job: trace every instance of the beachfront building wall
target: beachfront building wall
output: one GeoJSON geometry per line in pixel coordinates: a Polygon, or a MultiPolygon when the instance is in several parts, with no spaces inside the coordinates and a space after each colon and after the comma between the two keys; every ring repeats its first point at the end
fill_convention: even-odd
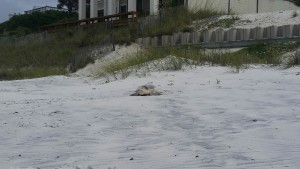
{"type": "MultiPolygon", "coordinates": [[[[240,14],[246,14],[260,12],[270,12],[288,10],[295,10],[299,8],[292,3],[284,0],[183,0],[183,4],[187,6],[190,10],[199,9],[213,9],[223,13],[240,14]]],[[[159,5],[162,0],[90,0],[90,17],[96,17],[128,12],[135,11],[143,15],[149,15],[158,13],[159,5]]],[[[79,0],[79,19],[86,19],[86,0],[79,0]]]]}
{"type": "Polygon", "coordinates": [[[213,9],[221,12],[228,13],[228,10],[229,11],[234,14],[243,14],[256,13],[257,11],[261,13],[264,12],[271,12],[289,10],[295,10],[300,8],[296,6],[292,3],[284,0],[188,0],[187,4],[190,10],[191,9],[200,9],[198,8],[205,9],[213,9]]]}
{"type": "Polygon", "coordinates": [[[292,3],[287,1],[281,0],[260,0],[259,3],[259,12],[272,12],[276,11],[291,10],[296,10],[300,8],[296,6],[292,3]]]}
{"type": "MultiPolygon", "coordinates": [[[[90,5],[89,3],[90,9],[90,16],[91,18],[96,17],[110,15],[122,13],[129,12],[133,11],[149,15],[158,13],[159,1],[160,0],[90,0],[90,5]]],[[[79,15],[79,20],[86,19],[86,16],[87,0],[78,0],[79,2],[79,7],[78,11],[79,15]]]]}

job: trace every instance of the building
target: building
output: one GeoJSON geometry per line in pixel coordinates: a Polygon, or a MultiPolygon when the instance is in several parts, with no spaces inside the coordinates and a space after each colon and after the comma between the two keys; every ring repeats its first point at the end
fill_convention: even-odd
{"type": "MultiPolygon", "coordinates": [[[[292,3],[284,0],[176,0],[172,0],[180,3],[178,5],[184,5],[191,9],[210,8],[222,12],[226,13],[230,12],[238,14],[254,13],[259,12],[271,12],[285,10],[294,10],[299,8],[292,3]]],[[[156,14],[161,4],[164,0],[90,0],[90,17],[92,18],[96,17],[116,14],[121,13],[134,11],[140,14],[145,14],[147,15],[156,14]]],[[[87,5],[86,0],[79,0],[79,20],[86,19],[86,9],[87,5]]]]}
{"type": "Polygon", "coordinates": [[[47,11],[53,10],[58,11],[63,11],[67,12],[69,10],[65,9],[62,9],[64,8],[60,9],[56,7],[47,6],[41,7],[34,6],[34,8],[32,10],[24,11],[25,14],[30,14],[34,12],[41,12],[43,13],[47,11]]]}
{"type": "MultiPolygon", "coordinates": [[[[129,12],[133,11],[146,13],[150,14],[154,14],[157,13],[159,0],[90,0],[90,16],[91,18],[101,16],[111,15],[121,13],[129,12]]],[[[79,0],[79,7],[78,11],[79,15],[79,20],[84,19],[86,19],[86,0],[79,0]]]]}
{"type": "Polygon", "coordinates": [[[231,13],[240,14],[244,14],[257,13],[281,11],[288,10],[296,10],[300,8],[298,7],[291,2],[284,0],[189,0],[187,5],[190,9],[193,8],[211,8],[218,11],[226,13],[231,12],[231,13]]]}
{"type": "Polygon", "coordinates": [[[15,14],[11,14],[7,15],[10,17],[8,18],[12,18],[12,17],[21,15],[21,13],[13,13],[15,14]]]}
{"type": "MultiPolygon", "coordinates": [[[[95,17],[104,16],[122,13],[136,11],[134,12],[138,12],[139,15],[147,15],[156,14],[158,11],[159,7],[163,0],[90,0],[90,4],[88,4],[90,9],[90,16],[91,18],[95,17]]],[[[87,4],[87,0],[79,0],[79,7],[78,11],[79,15],[79,20],[84,19],[86,19],[87,4]]],[[[176,0],[182,5],[183,5],[189,0],[176,0]]]]}

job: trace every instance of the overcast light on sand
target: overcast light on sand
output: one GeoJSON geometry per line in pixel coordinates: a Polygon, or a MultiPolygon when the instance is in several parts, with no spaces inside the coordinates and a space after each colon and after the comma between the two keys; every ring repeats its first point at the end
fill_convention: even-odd
{"type": "MultiPolygon", "coordinates": [[[[116,50],[106,55],[74,73],[64,76],[53,76],[34,79],[5,81],[0,81],[0,169],[274,169],[300,169],[300,66],[252,64],[244,65],[238,70],[232,67],[212,66],[183,66],[183,70],[171,71],[160,71],[150,68],[146,74],[142,68],[124,79],[115,77],[102,77],[96,76],[108,63],[116,62],[128,55],[143,49],[135,43],[130,45],[116,45],[116,50]],[[146,84],[153,86],[162,95],[148,96],[131,96],[138,87],[146,84]]],[[[240,22],[235,23],[231,27],[242,28],[277,26],[300,23],[300,16],[291,17],[296,11],[290,11],[255,14],[247,14],[239,15],[240,22]]],[[[300,51],[298,49],[283,56],[290,56],[300,51]]],[[[233,16],[222,16],[218,19],[229,18],[233,16]]],[[[164,61],[173,56],[166,56],[164,61]]]]}

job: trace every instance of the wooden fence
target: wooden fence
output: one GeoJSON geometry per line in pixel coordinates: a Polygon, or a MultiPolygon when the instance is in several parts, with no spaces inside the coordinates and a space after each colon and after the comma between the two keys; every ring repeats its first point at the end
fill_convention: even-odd
{"type": "Polygon", "coordinates": [[[88,27],[98,23],[103,23],[108,22],[112,24],[112,26],[119,26],[126,25],[132,22],[137,22],[138,19],[137,14],[136,12],[126,12],[128,13],[123,13],[119,14],[111,15],[100,17],[92,18],[76,21],[58,24],[54,24],[48,25],[42,27],[42,31],[50,33],[54,32],[61,31],[78,27],[88,27]]]}
{"type": "Polygon", "coordinates": [[[233,28],[225,30],[221,29],[214,30],[210,30],[198,32],[192,32],[182,33],[184,32],[175,33],[172,35],[165,35],[157,37],[150,37],[140,38],[135,41],[144,48],[152,47],[156,47],[188,45],[199,45],[204,47],[213,48],[225,47],[246,46],[254,44],[264,40],[266,42],[280,40],[278,41],[287,40],[300,40],[300,24],[291,25],[275,26],[265,27],[247,28],[241,29],[233,28]]]}

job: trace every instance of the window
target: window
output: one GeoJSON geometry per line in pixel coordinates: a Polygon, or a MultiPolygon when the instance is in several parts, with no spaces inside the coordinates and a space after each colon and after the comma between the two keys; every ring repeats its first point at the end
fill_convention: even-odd
{"type": "Polygon", "coordinates": [[[126,13],[127,11],[127,5],[122,5],[120,8],[120,13],[126,13]]]}
{"type": "Polygon", "coordinates": [[[104,9],[100,9],[99,11],[98,9],[98,17],[104,16],[104,9]]]}

